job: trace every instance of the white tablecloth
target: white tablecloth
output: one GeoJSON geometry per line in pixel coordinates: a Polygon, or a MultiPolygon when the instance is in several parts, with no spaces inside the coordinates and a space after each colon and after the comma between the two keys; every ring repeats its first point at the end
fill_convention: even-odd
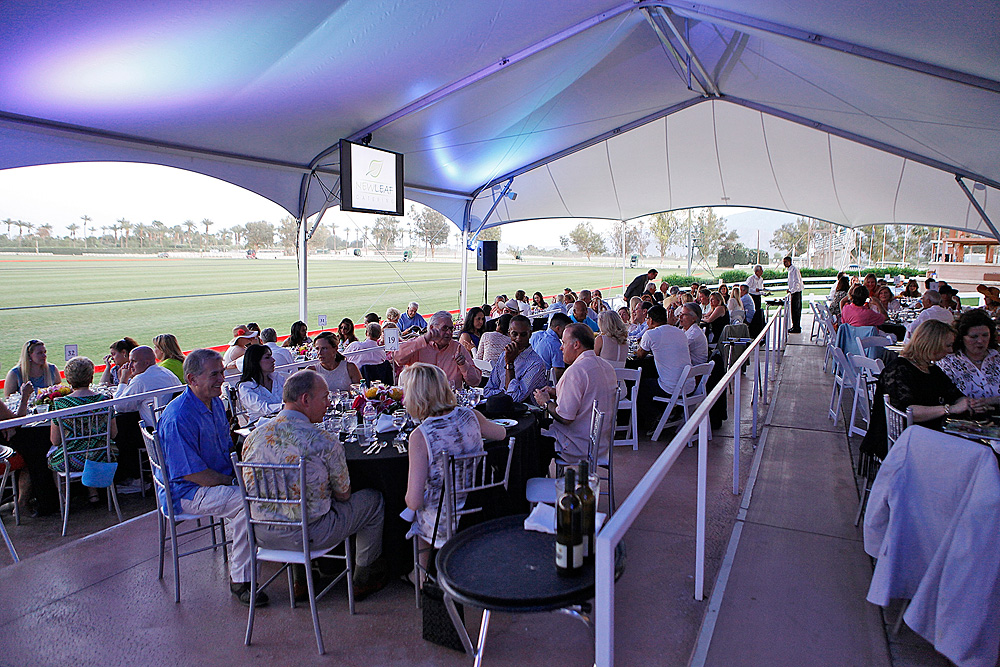
{"type": "Polygon", "coordinates": [[[867,597],[870,602],[885,607],[893,597],[912,600],[903,620],[957,665],[996,667],[1000,642],[1000,467],[990,447],[914,425],[904,431],[890,450],[873,485],[864,524],[864,550],[878,560],[867,597]]]}

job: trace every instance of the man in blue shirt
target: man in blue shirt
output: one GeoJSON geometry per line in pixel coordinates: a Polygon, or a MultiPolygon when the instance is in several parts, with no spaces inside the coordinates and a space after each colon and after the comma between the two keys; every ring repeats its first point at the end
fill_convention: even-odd
{"type": "Polygon", "coordinates": [[[548,372],[555,368],[555,381],[559,378],[565,369],[565,365],[561,349],[561,338],[563,331],[572,321],[569,316],[562,313],[555,313],[550,317],[547,329],[533,333],[530,338],[530,345],[542,360],[548,372]]]}
{"type": "Polygon", "coordinates": [[[575,323],[583,323],[590,327],[595,334],[599,331],[598,325],[595,319],[589,316],[589,308],[586,302],[578,299],[573,305],[572,320],[575,323]]]}
{"type": "Polygon", "coordinates": [[[753,319],[756,308],[753,300],[749,293],[749,289],[748,285],[744,283],[739,286],[741,296],[740,297],[741,303],[745,312],[745,321],[748,325],[753,319]]]}
{"type": "Polygon", "coordinates": [[[425,332],[427,328],[427,323],[423,317],[417,313],[419,306],[417,302],[410,302],[405,312],[400,317],[398,323],[402,335],[417,334],[425,332]]]}
{"type": "Polygon", "coordinates": [[[486,398],[501,393],[509,394],[514,402],[523,402],[533,395],[534,390],[547,385],[547,373],[546,364],[530,346],[531,325],[529,319],[521,314],[511,318],[509,329],[510,342],[504,347],[504,353],[493,362],[490,378],[483,393],[486,398]]]}
{"type": "MultiPolygon", "coordinates": [[[[232,440],[224,406],[220,398],[224,375],[223,359],[219,353],[208,349],[199,349],[191,352],[184,361],[183,369],[187,385],[185,391],[165,408],[158,423],[157,431],[169,476],[169,483],[176,511],[186,513],[226,518],[232,541],[229,563],[232,593],[244,604],[250,604],[250,557],[247,521],[235,475],[229,456],[232,440]]],[[[257,607],[268,602],[266,594],[261,592],[257,598],[257,607]]]]}

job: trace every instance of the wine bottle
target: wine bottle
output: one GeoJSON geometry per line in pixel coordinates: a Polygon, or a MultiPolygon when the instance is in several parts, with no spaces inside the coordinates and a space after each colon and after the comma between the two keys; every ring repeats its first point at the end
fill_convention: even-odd
{"type": "Polygon", "coordinates": [[[589,463],[586,459],[579,463],[579,479],[575,492],[581,504],[582,524],[582,542],[585,562],[592,562],[594,555],[594,546],[596,515],[596,499],[589,482],[589,463]]]}
{"type": "Polygon", "coordinates": [[[572,576],[579,572],[583,564],[582,523],[582,513],[579,499],[575,492],[576,485],[575,470],[571,467],[566,467],[564,492],[557,500],[556,563],[557,573],[564,576],[572,576]]]}

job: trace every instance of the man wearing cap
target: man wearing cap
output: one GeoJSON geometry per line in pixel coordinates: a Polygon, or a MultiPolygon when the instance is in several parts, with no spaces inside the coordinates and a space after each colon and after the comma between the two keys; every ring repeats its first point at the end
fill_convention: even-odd
{"type": "Polygon", "coordinates": [[[418,312],[419,304],[416,302],[410,302],[405,312],[401,314],[398,323],[402,335],[417,334],[421,333],[427,329],[428,325],[426,321],[418,312]]]}
{"type": "Polygon", "coordinates": [[[648,270],[645,274],[641,274],[635,277],[629,284],[624,293],[625,300],[628,301],[633,297],[639,297],[646,289],[648,283],[655,280],[658,274],[657,269],[653,268],[648,270]]]}
{"type": "Polygon", "coordinates": [[[230,341],[229,346],[223,358],[224,366],[228,369],[237,369],[236,360],[243,356],[247,347],[257,341],[257,333],[249,329],[241,324],[233,329],[234,338],[230,341]]]}

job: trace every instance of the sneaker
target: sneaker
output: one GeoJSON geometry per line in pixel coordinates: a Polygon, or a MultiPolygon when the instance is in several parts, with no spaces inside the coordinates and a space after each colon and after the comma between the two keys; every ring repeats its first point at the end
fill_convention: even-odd
{"type": "MultiPolygon", "coordinates": [[[[250,582],[230,582],[230,589],[233,595],[236,596],[241,603],[246,606],[250,606],[250,582]]],[[[266,607],[269,603],[269,598],[265,592],[258,591],[255,604],[256,607],[266,607]]]]}

